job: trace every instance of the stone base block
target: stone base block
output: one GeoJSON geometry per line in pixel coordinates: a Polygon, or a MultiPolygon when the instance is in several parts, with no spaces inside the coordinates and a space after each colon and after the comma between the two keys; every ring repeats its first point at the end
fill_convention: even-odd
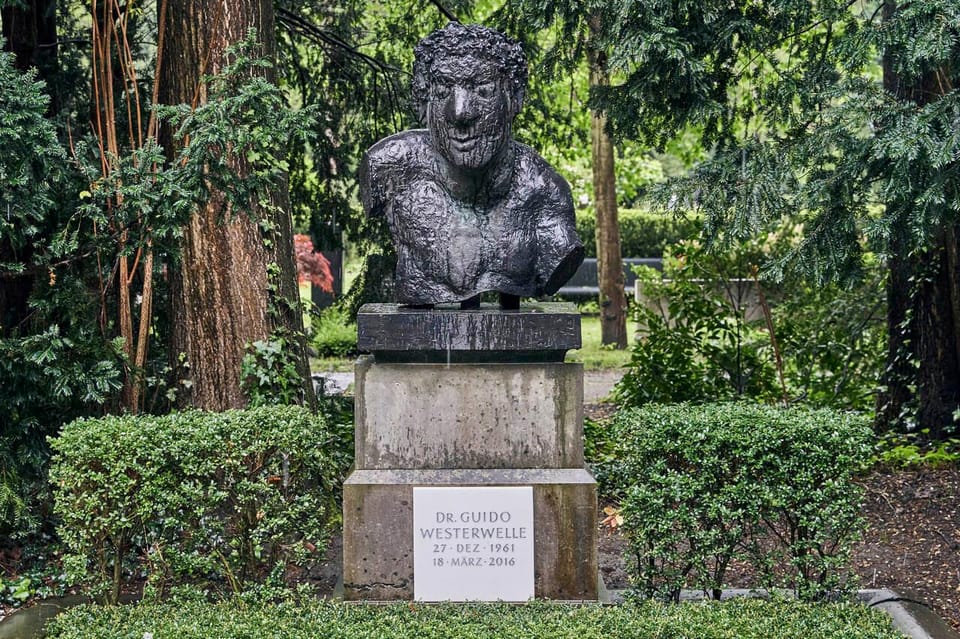
{"type": "Polygon", "coordinates": [[[581,364],[549,363],[537,364],[387,364],[365,357],[356,362],[356,432],[355,469],[524,468],[583,468],[583,370],[581,364]]]}
{"type": "Polygon", "coordinates": [[[348,600],[410,600],[414,598],[413,513],[413,488],[417,486],[532,486],[534,521],[534,593],[537,598],[556,600],[598,600],[596,482],[585,469],[496,469],[491,470],[357,470],[349,476],[344,485],[344,597],[348,600]]]}

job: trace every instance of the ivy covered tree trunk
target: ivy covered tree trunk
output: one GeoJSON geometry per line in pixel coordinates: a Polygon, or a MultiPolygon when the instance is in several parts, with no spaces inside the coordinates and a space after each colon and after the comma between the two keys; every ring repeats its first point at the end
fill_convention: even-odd
{"type": "Polygon", "coordinates": [[[890,256],[887,263],[888,271],[886,283],[887,315],[887,333],[888,337],[885,369],[881,380],[882,389],[877,398],[875,425],[878,431],[882,431],[901,421],[905,410],[911,401],[912,394],[910,388],[913,371],[910,346],[913,342],[911,325],[907,320],[909,312],[912,264],[915,260],[907,255],[902,242],[895,238],[890,248],[890,256]]]}
{"type": "MultiPolygon", "coordinates": [[[[607,132],[606,117],[603,112],[593,110],[591,114],[592,169],[596,219],[596,234],[598,269],[599,299],[601,323],[601,342],[605,345],[615,345],[619,350],[627,347],[626,319],[627,305],[624,284],[618,216],[613,144],[607,132]]],[[[601,51],[591,48],[589,52],[590,87],[609,85],[609,79],[606,67],[606,55],[601,51]]],[[[598,18],[592,18],[590,28],[595,29],[594,23],[598,18]]]]}
{"type": "MultiPolygon", "coordinates": [[[[213,411],[245,406],[249,399],[241,385],[241,363],[254,342],[270,340],[282,335],[288,355],[299,370],[302,396],[313,402],[302,339],[302,319],[299,308],[292,230],[289,214],[287,184],[283,183],[273,192],[273,210],[252,203],[249,211],[228,210],[222,195],[214,191],[207,205],[197,212],[183,230],[182,253],[176,264],[170,264],[173,327],[171,354],[182,380],[178,403],[213,411]]],[[[262,46],[262,56],[273,60],[275,48],[273,4],[268,0],[168,0],[162,20],[165,55],[160,63],[162,104],[203,104],[207,98],[201,76],[217,74],[226,66],[226,48],[244,39],[249,29],[255,29],[262,46]]],[[[242,164],[230,167],[240,176],[251,169],[242,164]]],[[[274,69],[259,69],[272,81],[276,81],[274,69]]]]}
{"type": "MultiPolygon", "coordinates": [[[[957,224],[946,222],[923,251],[910,252],[904,234],[908,232],[911,198],[887,203],[887,208],[899,212],[889,248],[889,275],[887,284],[889,341],[887,367],[878,401],[877,427],[893,425],[927,431],[930,438],[940,439],[955,435],[954,415],[960,408],[960,266],[957,224]]],[[[905,102],[923,106],[943,98],[951,89],[949,69],[936,69],[921,77],[902,77],[896,72],[891,55],[886,55],[883,66],[883,80],[885,89],[905,102]]],[[[896,1],[888,0],[883,4],[884,20],[891,20],[898,9],[896,1]]]]}
{"type": "Polygon", "coordinates": [[[938,246],[929,249],[921,255],[901,255],[894,249],[888,265],[890,269],[887,285],[888,313],[887,323],[889,339],[883,389],[878,398],[877,427],[882,429],[894,425],[928,432],[931,438],[942,439],[955,435],[953,414],[960,408],[960,335],[958,305],[960,301],[960,271],[957,264],[958,243],[956,226],[944,230],[938,246]]]}

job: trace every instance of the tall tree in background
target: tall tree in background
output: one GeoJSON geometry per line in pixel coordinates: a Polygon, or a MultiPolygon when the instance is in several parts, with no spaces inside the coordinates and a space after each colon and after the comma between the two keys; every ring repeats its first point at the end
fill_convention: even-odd
{"type": "Polygon", "coordinates": [[[887,184],[886,215],[891,222],[887,291],[889,344],[885,388],[878,402],[879,418],[893,423],[916,411],[916,423],[940,436],[957,432],[954,426],[960,406],[960,260],[958,256],[958,231],[960,160],[960,107],[956,90],[960,74],[960,12],[955,3],[883,1],[882,24],[894,33],[884,38],[883,86],[896,110],[877,122],[881,136],[912,132],[921,139],[904,138],[893,150],[901,169],[915,182],[901,182],[894,191],[887,184]],[[919,163],[904,163],[904,155],[918,157],[919,163]],[[921,231],[921,243],[905,233],[921,231]],[[919,212],[921,229],[913,218],[919,212]],[[912,388],[918,396],[913,406],[912,388]]]}
{"type": "Polygon", "coordinates": [[[960,98],[955,87],[960,79],[960,5],[953,0],[919,0],[897,3],[789,0],[770,4],[743,0],[653,0],[641,3],[624,0],[561,1],[547,5],[517,0],[511,2],[543,26],[556,23],[561,42],[572,43],[584,10],[599,12],[605,17],[596,41],[609,52],[608,67],[617,84],[593,92],[594,105],[606,111],[615,137],[632,138],[660,148],[681,130],[695,130],[712,154],[691,175],[659,190],[658,200],[662,207],[698,208],[704,212],[707,236],[713,241],[747,236],[789,217],[803,224],[804,241],[766,271],[774,278],[790,267],[815,280],[856,277],[865,249],[873,249],[890,268],[891,338],[887,374],[878,412],[883,425],[922,429],[939,438],[956,432],[954,415],[960,407],[960,334],[956,230],[960,206],[960,98]],[[878,52],[885,61],[885,82],[879,82],[878,52]]]}
{"type": "MultiPolygon", "coordinates": [[[[30,68],[36,68],[41,78],[47,80],[55,76],[58,69],[57,10],[57,2],[53,0],[29,0],[22,2],[11,0],[1,0],[0,7],[0,31],[5,42],[4,50],[14,53],[17,68],[24,71],[30,68]]],[[[52,105],[51,110],[56,111],[56,106],[52,105]]]]}
{"type": "MultiPolygon", "coordinates": [[[[22,3],[11,0],[0,0],[0,32],[3,42],[3,50],[13,54],[15,67],[23,72],[35,67],[40,78],[49,85],[57,70],[57,49],[56,4],[55,0],[32,0],[22,3]]],[[[32,290],[32,280],[29,274],[11,275],[0,285],[0,337],[14,333],[27,316],[28,299],[32,290]]],[[[0,262],[21,260],[25,263],[31,260],[33,248],[29,243],[14,247],[8,238],[0,236],[0,262]]],[[[51,99],[48,106],[48,113],[57,112],[55,93],[51,93],[51,99]]]]}
{"type": "MultiPolygon", "coordinates": [[[[613,143],[608,132],[606,115],[602,110],[594,108],[591,112],[591,131],[592,167],[594,186],[594,201],[596,217],[596,234],[600,316],[601,322],[601,343],[623,349],[627,346],[626,318],[627,312],[618,217],[615,164],[613,143]]],[[[591,87],[607,87],[610,82],[607,66],[607,54],[603,49],[595,45],[592,37],[587,44],[587,54],[591,87]]],[[[590,19],[590,34],[597,34],[600,30],[601,16],[595,13],[590,19]]]]}
{"type": "MultiPolygon", "coordinates": [[[[312,396],[304,349],[296,336],[302,332],[302,318],[299,308],[292,231],[286,182],[273,189],[269,201],[250,200],[248,210],[237,210],[225,194],[211,187],[209,201],[194,214],[183,231],[180,260],[172,272],[173,332],[171,350],[189,380],[189,393],[181,399],[182,403],[215,411],[244,406],[249,399],[241,387],[241,365],[252,344],[270,342],[290,354],[302,380],[306,397],[312,396]]],[[[160,4],[160,35],[164,53],[160,62],[160,103],[202,105],[209,99],[202,77],[222,72],[230,62],[227,50],[254,29],[260,40],[263,58],[275,58],[274,8],[270,0],[169,0],[160,4]]],[[[237,176],[252,173],[250,157],[233,157],[228,160],[237,176]]],[[[275,70],[271,67],[257,67],[269,82],[276,83],[275,70]]]]}

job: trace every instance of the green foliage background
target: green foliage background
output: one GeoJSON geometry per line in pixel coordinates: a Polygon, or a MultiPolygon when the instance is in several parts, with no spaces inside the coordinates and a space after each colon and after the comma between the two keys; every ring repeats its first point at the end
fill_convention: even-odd
{"type": "Polygon", "coordinates": [[[865,418],[837,411],[800,407],[786,408],[744,402],[695,405],[651,405],[642,409],[620,411],[610,427],[608,459],[596,468],[606,492],[622,497],[623,529],[631,547],[628,556],[632,585],[641,596],[678,600],[682,587],[702,589],[717,599],[725,585],[725,572],[733,560],[749,564],[760,588],[788,587],[804,600],[814,600],[856,585],[850,581],[849,562],[852,543],[859,538],[864,523],[859,513],[863,490],[852,480],[870,461],[872,433],[865,418]]]}
{"type": "MultiPolygon", "coordinates": [[[[0,263],[0,281],[30,285],[25,318],[0,317],[0,413],[5,421],[0,437],[0,457],[5,462],[0,475],[0,532],[27,535],[49,520],[43,485],[50,451],[45,440],[70,419],[117,410],[123,380],[138,374],[147,388],[143,411],[167,411],[178,388],[167,352],[165,269],[175,268],[180,227],[215,187],[226,193],[226,211],[245,212],[250,201],[265,201],[287,167],[285,152],[292,139],[306,140],[314,109],[289,110],[280,89],[248,71],[266,62],[248,56],[255,34],[233,49],[234,60],[221,76],[206,79],[210,100],[195,110],[185,106],[158,108],[159,117],[173,126],[173,139],[183,141],[175,161],[165,165],[163,150],[153,139],[116,157],[101,158],[101,151],[90,135],[81,135],[69,146],[57,137],[53,121],[46,117],[45,85],[15,70],[12,55],[0,52],[0,138],[0,197],[6,213],[0,217],[0,255],[13,258],[0,263]],[[143,371],[135,371],[117,335],[117,293],[113,272],[115,260],[148,246],[162,257],[155,265],[157,303],[149,320],[151,357],[143,371]],[[250,175],[240,181],[230,168],[239,156],[250,169],[250,175]],[[115,168],[106,179],[101,173],[102,158],[115,168]]],[[[265,228],[269,237],[268,220],[259,220],[265,228]]]]}

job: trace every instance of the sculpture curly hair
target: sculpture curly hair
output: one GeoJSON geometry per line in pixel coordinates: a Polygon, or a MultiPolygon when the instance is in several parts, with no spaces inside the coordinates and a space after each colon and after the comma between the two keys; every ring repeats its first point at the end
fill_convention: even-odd
{"type": "Polygon", "coordinates": [[[514,108],[514,114],[520,110],[525,96],[528,76],[527,59],[519,43],[500,32],[477,24],[465,25],[452,21],[447,26],[432,33],[419,42],[414,51],[415,59],[413,69],[412,89],[413,105],[420,121],[425,123],[431,83],[431,70],[435,60],[447,57],[461,57],[472,55],[491,61],[509,81],[514,108]]]}

